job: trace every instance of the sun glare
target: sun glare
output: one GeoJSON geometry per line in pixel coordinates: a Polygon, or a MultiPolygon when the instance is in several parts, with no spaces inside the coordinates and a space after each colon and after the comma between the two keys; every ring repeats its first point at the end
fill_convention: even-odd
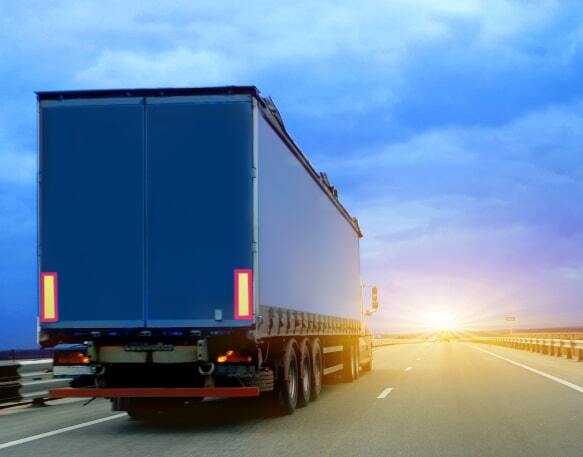
{"type": "Polygon", "coordinates": [[[457,320],[454,314],[446,310],[436,310],[428,313],[427,318],[427,324],[434,330],[443,331],[450,330],[448,331],[454,330],[457,326],[457,320]]]}

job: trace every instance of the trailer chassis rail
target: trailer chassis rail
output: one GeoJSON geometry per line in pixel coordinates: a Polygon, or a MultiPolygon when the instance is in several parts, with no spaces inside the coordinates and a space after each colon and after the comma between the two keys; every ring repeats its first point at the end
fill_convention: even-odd
{"type": "Polygon", "coordinates": [[[52,398],[184,398],[219,397],[228,398],[259,397],[259,388],[255,387],[215,387],[213,388],[61,388],[49,390],[49,397],[52,398]]]}

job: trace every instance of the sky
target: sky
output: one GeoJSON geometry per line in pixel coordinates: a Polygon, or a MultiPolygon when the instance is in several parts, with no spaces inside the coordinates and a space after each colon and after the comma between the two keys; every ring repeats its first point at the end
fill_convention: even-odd
{"type": "Polygon", "coordinates": [[[381,310],[370,322],[374,328],[396,331],[414,330],[427,324],[427,316],[436,312],[448,313],[465,328],[503,327],[505,314],[516,315],[516,327],[583,326],[583,9],[579,1],[429,0],[360,0],[357,5],[333,1],[255,2],[250,6],[236,1],[210,2],[174,1],[171,5],[157,1],[123,2],[109,0],[5,2],[0,20],[0,314],[0,349],[34,347],[36,330],[36,109],[34,91],[134,87],[229,85],[255,85],[276,102],[290,132],[318,170],[326,171],[346,207],[359,219],[363,231],[361,263],[364,279],[379,286],[381,310]]]}

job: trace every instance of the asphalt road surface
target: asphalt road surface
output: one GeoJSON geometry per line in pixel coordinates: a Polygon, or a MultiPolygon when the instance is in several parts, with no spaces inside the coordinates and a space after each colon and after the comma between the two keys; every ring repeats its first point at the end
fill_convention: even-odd
{"type": "Polygon", "coordinates": [[[269,418],[256,399],[223,401],[204,404],[195,417],[173,417],[154,423],[133,421],[124,414],[110,412],[107,400],[97,400],[84,407],[81,401],[56,401],[44,408],[19,407],[0,411],[0,455],[5,457],[26,456],[60,457],[65,456],[104,457],[127,456],[278,456],[498,456],[583,456],[583,363],[506,348],[460,342],[440,343],[435,342],[384,347],[376,350],[373,373],[364,374],[353,384],[335,383],[326,386],[320,399],[290,416],[269,418]]]}

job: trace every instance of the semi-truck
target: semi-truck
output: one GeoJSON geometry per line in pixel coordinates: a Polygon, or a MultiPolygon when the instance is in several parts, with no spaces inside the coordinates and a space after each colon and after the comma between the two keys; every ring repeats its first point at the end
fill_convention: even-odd
{"type": "Polygon", "coordinates": [[[263,97],[255,86],[65,91],[38,92],[39,158],[38,193],[39,344],[44,347],[54,347],[54,367],[63,375],[92,376],[94,386],[52,389],[50,397],[110,398],[114,409],[139,419],[209,397],[269,397],[284,414],[317,399],[327,376],[341,377],[350,383],[372,367],[371,335],[365,319],[378,308],[376,287],[370,305],[364,303],[365,291],[360,272],[359,241],[362,235],[358,222],[339,201],[338,193],[325,174],[318,173],[289,134],[272,99],[263,97]]]}

